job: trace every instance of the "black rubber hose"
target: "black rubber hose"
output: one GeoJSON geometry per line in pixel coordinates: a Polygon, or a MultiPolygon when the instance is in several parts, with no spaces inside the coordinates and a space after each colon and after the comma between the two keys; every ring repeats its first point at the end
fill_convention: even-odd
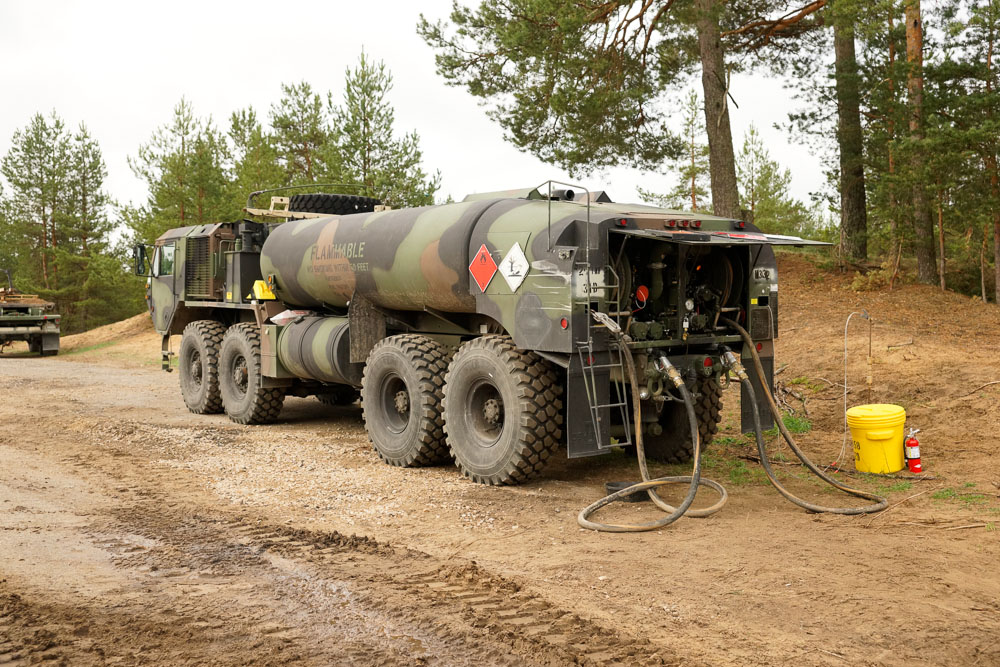
{"type": "Polygon", "coordinates": [[[695,510],[698,516],[706,516],[719,510],[726,501],[727,495],[724,487],[712,480],[701,480],[701,447],[697,421],[692,397],[683,382],[678,386],[687,410],[693,446],[694,466],[691,476],[669,476],[652,479],[648,476],[641,425],[641,413],[638,381],[631,352],[623,340],[621,343],[633,396],[633,410],[636,427],[636,447],[640,470],[643,481],[607,496],[580,511],[578,518],[579,525],[584,528],[604,532],[643,532],[657,529],[673,523],[687,512],[695,498],[699,485],[709,486],[720,493],[721,499],[712,507],[705,510],[695,510]],[[597,510],[645,489],[654,503],[669,514],[658,520],[641,524],[609,524],[594,522],[589,519],[597,510]],[[689,482],[688,492],[679,507],[674,508],[660,499],[654,489],[670,484],[689,482]]]}
{"type": "Polygon", "coordinates": [[[754,362],[754,366],[761,384],[765,389],[764,394],[777,426],[788,445],[803,464],[813,473],[832,486],[851,495],[877,502],[873,505],[854,508],[827,507],[814,504],[797,497],[785,488],[776,477],[767,457],[759,415],[756,394],[749,378],[742,379],[741,384],[746,390],[751,403],[758,451],[763,468],[773,486],[789,501],[811,512],[853,515],[872,513],[884,510],[888,505],[888,500],[880,496],[844,485],[824,472],[810,460],[798,446],[784,424],[782,416],[767,386],[766,375],[754,342],[747,331],[734,321],[727,318],[724,322],[738,331],[749,349],[754,362]]]}

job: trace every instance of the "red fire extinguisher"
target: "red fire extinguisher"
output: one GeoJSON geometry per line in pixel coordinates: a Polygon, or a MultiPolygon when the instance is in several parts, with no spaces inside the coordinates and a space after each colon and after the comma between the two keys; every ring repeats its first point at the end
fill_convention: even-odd
{"type": "Polygon", "coordinates": [[[904,447],[904,453],[910,473],[922,473],[922,466],[919,443],[915,435],[921,430],[911,428],[905,440],[904,447]]]}

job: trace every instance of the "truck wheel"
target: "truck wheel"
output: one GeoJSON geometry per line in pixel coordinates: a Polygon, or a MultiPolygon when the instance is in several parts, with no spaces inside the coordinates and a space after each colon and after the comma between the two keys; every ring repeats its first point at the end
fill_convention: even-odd
{"type": "Polygon", "coordinates": [[[324,393],[316,394],[316,398],[325,405],[334,406],[343,406],[350,405],[356,402],[360,396],[360,392],[355,387],[347,385],[341,385],[332,387],[324,393]]]}
{"type": "Polygon", "coordinates": [[[183,331],[179,354],[179,379],[183,400],[190,411],[197,414],[214,414],[222,411],[222,400],[219,387],[219,351],[226,329],[222,323],[209,320],[192,321],[183,331]]]}
{"type": "Polygon", "coordinates": [[[444,415],[447,440],[457,465],[464,475],[479,484],[520,484],[538,474],[560,442],[562,434],[562,388],[551,366],[535,354],[517,349],[509,336],[485,335],[464,344],[454,356],[445,379],[444,415]]]}
{"type": "Polygon", "coordinates": [[[223,339],[220,352],[220,385],[223,405],[226,413],[232,421],[242,424],[259,424],[271,422],[278,416],[282,408],[285,392],[284,388],[265,388],[261,386],[261,357],[260,334],[258,327],[252,323],[238,323],[229,328],[223,339]]]}
{"type": "Polygon", "coordinates": [[[390,465],[407,467],[428,465],[448,460],[448,450],[443,433],[442,400],[445,374],[449,358],[447,348],[428,338],[413,334],[402,334],[383,339],[372,350],[365,365],[361,392],[365,427],[380,458],[390,465]]]}
{"type": "MultiPolygon", "coordinates": [[[[663,430],[660,436],[645,436],[644,445],[647,458],[667,463],[684,463],[692,460],[693,448],[686,409],[682,403],[668,402],[658,418],[663,430]]],[[[716,378],[700,378],[696,388],[695,405],[695,413],[697,418],[702,452],[706,450],[718,430],[718,424],[721,420],[722,392],[716,378]]]]}
{"type": "Polygon", "coordinates": [[[378,199],[356,195],[326,194],[319,193],[294,195],[290,198],[288,209],[292,211],[336,215],[346,215],[355,213],[370,212],[374,211],[374,207],[381,203],[378,199]]]}

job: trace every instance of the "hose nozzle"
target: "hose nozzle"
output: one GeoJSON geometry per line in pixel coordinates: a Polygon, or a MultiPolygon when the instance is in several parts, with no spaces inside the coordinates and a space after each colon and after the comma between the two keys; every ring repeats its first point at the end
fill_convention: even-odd
{"type": "Polygon", "coordinates": [[[654,359],[653,363],[656,370],[663,374],[665,374],[678,389],[684,384],[683,378],[678,370],[669,360],[665,355],[660,355],[654,359]]]}
{"type": "Polygon", "coordinates": [[[741,382],[748,379],[748,374],[743,366],[732,350],[728,348],[724,348],[722,357],[723,363],[727,370],[729,370],[736,374],[737,377],[741,382]]]}

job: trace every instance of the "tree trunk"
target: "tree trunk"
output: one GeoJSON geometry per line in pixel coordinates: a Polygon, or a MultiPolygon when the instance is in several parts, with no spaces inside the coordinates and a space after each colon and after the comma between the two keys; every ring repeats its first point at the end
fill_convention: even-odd
{"type": "Polygon", "coordinates": [[[699,16],[697,22],[705,107],[706,130],[709,144],[711,185],[713,209],[716,215],[737,219],[741,217],[733,145],[727,101],[727,80],[717,12],[717,0],[695,0],[699,16]]]}
{"type": "Polygon", "coordinates": [[[986,255],[989,227],[988,225],[983,228],[983,238],[981,243],[980,254],[981,286],[981,296],[984,303],[988,303],[988,299],[985,276],[987,263],[986,262],[986,255]]]}
{"type": "MultiPolygon", "coordinates": [[[[987,165],[989,169],[991,186],[991,209],[993,225],[994,255],[995,285],[995,303],[1000,304],[1000,175],[995,152],[990,152],[987,161],[987,165]]],[[[987,67],[986,88],[987,94],[993,93],[993,70],[994,34],[992,29],[989,34],[987,53],[987,67]]],[[[983,300],[986,301],[985,278],[983,278],[983,300]]],[[[986,230],[984,230],[984,247],[986,243],[986,230]]]]}
{"type": "Polygon", "coordinates": [[[867,261],[867,218],[863,155],[863,138],[860,111],[860,97],[853,25],[843,20],[834,20],[834,39],[837,101],[838,105],[838,128],[837,135],[840,157],[841,223],[844,236],[844,254],[853,261],[862,262],[867,261]]]}
{"type": "Polygon", "coordinates": [[[691,167],[691,193],[692,211],[698,211],[697,200],[696,179],[697,175],[696,166],[696,138],[693,131],[690,136],[690,143],[689,147],[690,151],[691,167]]]}
{"type": "Polygon", "coordinates": [[[900,253],[902,248],[902,235],[898,227],[899,215],[899,205],[895,179],[896,170],[894,144],[896,136],[896,86],[894,68],[896,60],[896,46],[893,36],[895,32],[894,23],[894,7],[890,4],[887,17],[889,39],[888,44],[888,64],[887,68],[888,76],[887,83],[890,93],[889,102],[886,110],[887,124],[888,168],[889,177],[888,195],[890,210],[890,226],[891,240],[899,240],[900,253]]]}
{"type": "Polygon", "coordinates": [[[938,237],[939,241],[938,250],[939,254],[938,263],[938,271],[940,287],[943,292],[946,288],[945,271],[945,237],[943,219],[943,204],[944,192],[939,188],[937,195],[938,231],[938,237]]]}
{"type": "Polygon", "coordinates": [[[907,0],[905,10],[906,26],[907,59],[909,64],[908,87],[910,110],[910,137],[914,144],[911,157],[913,212],[918,279],[921,283],[930,284],[935,283],[935,255],[933,227],[926,190],[923,180],[925,164],[922,145],[924,137],[923,119],[922,26],[920,11],[920,0],[907,0]]]}

